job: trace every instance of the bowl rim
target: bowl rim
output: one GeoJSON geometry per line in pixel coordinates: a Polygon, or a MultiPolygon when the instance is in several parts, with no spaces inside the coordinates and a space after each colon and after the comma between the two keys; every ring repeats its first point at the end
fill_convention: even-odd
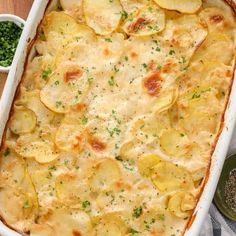
{"type": "MultiPolygon", "coordinates": [[[[9,21],[13,22],[20,27],[23,28],[26,22],[25,21],[25,20],[20,17],[13,14],[0,14],[0,22],[5,21],[9,21]]],[[[0,66],[0,72],[7,73],[8,73],[11,67],[11,65],[7,67],[0,66]]]]}
{"type": "Polygon", "coordinates": [[[227,180],[231,171],[236,169],[236,153],[228,156],[227,157],[224,164],[222,171],[216,190],[214,197],[214,202],[219,211],[226,217],[231,220],[236,222],[236,214],[227,204],[225,200],[224,192],[223,187],[224,187],[227,180]]]}

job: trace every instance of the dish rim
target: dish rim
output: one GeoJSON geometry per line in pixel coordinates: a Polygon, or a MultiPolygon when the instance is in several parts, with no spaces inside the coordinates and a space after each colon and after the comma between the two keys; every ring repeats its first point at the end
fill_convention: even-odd
{"type": "MultiPolygon", "coordinates": [[[[236,109],[236,100],[234,103],[233,97],[236,97],[236,82],[235,67],[234,69],[234,74],[232,78],[232,83],[230,93],[222,122],[222,126],[215,144],[215,148],[213,148],[213,153],[210,160],[208,174],[206,177],[197,205],[191,218],[184,232],[184,236],[197,236],[199,233],[204,220],[206,216],[213,198],[214,194],[223,165],[232,135],[236,118],[236,114],[233,113],[236,109]]],[[[36,35],[38,27],[49,5],[60,0],[35,0],[31,9],[28,19],[23,31],[22,36],[15,54],[15,57],[12,64],[0,103],[0,110],[3,111],[0,115],[0,144],[1,144],[6,124],[9,118],[12,105],[14,99],[17,94],[17,87],[21,80],[28,57],[30,53],[29,51],[36,35]]],[[[0,223],[0,233],[4,236],[19,236],[20,232],[14,231],[6,224],[0,223]]],[[[236,14],[236,4],[234,0],[221,0],[228,4],[236,14]]],[[[0,218],[4,223],[4,219],[0,218]]]]}

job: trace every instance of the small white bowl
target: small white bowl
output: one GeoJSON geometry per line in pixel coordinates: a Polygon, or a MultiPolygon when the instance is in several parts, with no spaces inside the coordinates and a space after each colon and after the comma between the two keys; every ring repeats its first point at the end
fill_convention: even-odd
{"type": "MultiPolygon", "coordinates": [[[[20,27],[23,28],[25,24],[25,21],[21,18],[15,15],[9,14],[0,14],[0,22],[4,21],[8,21],[13,22],[20,27]]],[[[6,67],[0,66],[0,72],[7,73],[9,72],[11,66],[6,67]]]]}

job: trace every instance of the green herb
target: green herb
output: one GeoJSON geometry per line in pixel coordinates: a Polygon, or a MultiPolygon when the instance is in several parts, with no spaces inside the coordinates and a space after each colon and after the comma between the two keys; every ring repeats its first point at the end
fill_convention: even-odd
{"type": "Polygon", "coordinates": [[[114,136],[114,134],[119,135],[121,132],[122,131],[118,128],[116,127],[112,129],[107,128],[108,133],[109,131],[110,137],[112,137],[114,136]]]}
{"type": "Polygon", "coordinates": [[[81,121],[83,125],[87,124],[88,120],[88,118],[84,116],[81,118],[81,121]]]}
{"type": "Polygon", "coordinates": [[[43,70],[42,75],[42,79],[46,80],[52,72],[52,71],[49,67],[47,70],[43,70]]]}
{"type": "Polygon", "coordinates": [[[57,86],[58,85],[59,85],[60,82],[58,80],[53,83],[57,86]]]}
{"type": "Polygon", "coordinates": [[[121,157],[122,156],[116,156],[115,159],[119,161],[123,161],[121,157]]]}
{"type": "Polygon", "coordinates": [[[105,38],[105,41],[108,42],[112,42],[111,38],[105,38]]]}
{"type": "Polygon", "coordinates": [[[82,202],[82,206],[84,209],[91,205],[91,203],[87,200],[82,202]]]}
{"type": "Polygon", "coordinates": [[[128,13],[127,12],[123,10],[122,12],[121,10],[121,16],[122,20],[126,20],[128,17],[128,13]]]}
{"type": "Polygon", "coordinates": [[[132,216],[136,218],[139,218],[142,213],[142,206],[138,207],[137,207],[133,209],[133,213],[132,216]]]}
{"type": "Polygon", "coordinates": [[[128,170],[130,171],[134,171],[134,161],[132,160],[128,160],[124,161],[123,159],[122,163],[123,167],[128,170]]]}
{"type": "Polygon", "coordinates": [[[3,154],[5,158],[6,157],[10,154],[10,149],[8,147],[3,154]]]}
{"type": "Polygon", "coordinates": [[[140,232],[132,228],[130,228],[130,232],[132,235],[137,234],[140,232]]]}
{"type": "Polygon", "coordinates": [[[29,205],[29,201],[27,199],[23,204],[22,208],[26,209],[30,207],[29,205]]]}
{"type": "Polygon", "coordinates": [[[51,166],[47,169],[50,171],[56,171],[57,170],[56,166],[51,166]]]}
{"type": "Polygon", "coordinates": [[[148,66],[146,63],[143,63],[142,66],[146,69],[148,66]]]}
{"type": "Polygon", "coordinates": [[[88,79],[89,84],[91,84],[94,79],[94,78],[91,77],[89,78],[88,79]]]}
{"type": "Polygon", "coordinates": [[[113,76],[110,76],[112,77],[108,80],[108,84],[111,86],[114,86],[115,85],[115,81],[113,76]]]}
{"type": "Polygon", "coordinates": [[[116,73],[120,71],[119,70],[115,64],[114,66],[114,70],[116,73]]]}
{"type": "Polygon", "coordinates": [[[128,57],[126,56],[124,57],[125,61],[128,61],[128,57]]]}
{"type": "Polygon", "coordinates": [[[62,104],[62,102],[60,101],[56,101],[56,108],[59,108],[62,104]]]}
{"type": "Polygon", "coordinates": [[[174,50],[170,50],[169,53],[169,55],[171,55],[175,54],[175,51],[174,50]]]}
{"type": "Polygon", "coordinates": [[[7,67],[11,65],[20,37],[22,32],[22,28],[15,24],[15,23],[7,21],[3,21],[1,22],[0,23],[0,66],[7,67]]]}
{"type": "Polygon", "coordinates": [[[162,221],[166,220],[165,219],[165,215],[164,214],[160,214],[162,215],[159,215],[159,219],[162,221]]]}

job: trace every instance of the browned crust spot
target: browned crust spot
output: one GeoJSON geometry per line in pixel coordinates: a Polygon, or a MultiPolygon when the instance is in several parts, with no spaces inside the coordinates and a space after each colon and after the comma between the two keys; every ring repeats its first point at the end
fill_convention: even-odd
{"type": "Polygon", "coordinates": [[[157,71],[155,72],[154,72],[148,76],[144,79],[143,85],[147,93],[151,96],[158,96],[161,89],[161,83],[163,80],[160,74],[161,73],[157,71]]]}

